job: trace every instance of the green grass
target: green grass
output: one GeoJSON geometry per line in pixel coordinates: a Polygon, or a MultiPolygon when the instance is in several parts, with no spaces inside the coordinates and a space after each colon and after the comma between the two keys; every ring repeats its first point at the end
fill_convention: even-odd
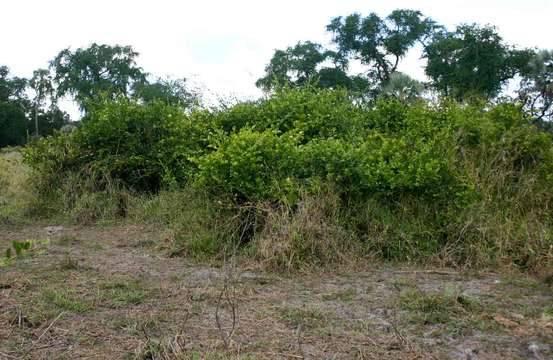
{"type": "Polygon", "coordinates": [[[418,323],[427,324],[447,324],[455,321],[460,318],[465,317],[478,308],[474,300],[469,298],[462,294],[448,291],[440,292],[427,292],[414,287],[406,290],[402,291],[397,300],[397,304],[401,309],[409,311],[412,315],[411,320],[418,323]]]}
{"type": "Polygon", "coordinates": [[[66,254],[60,261],[58,265],[59,270],[73,271],[80,270],[83,268],[79,263],[78,261],[73,258],[68,254],[66,254]]]}
{"type": "Polygon", "coordinates": [[[289,307],[285,307],[280,310],[281,319],[293,327],[296,328],[300,327],[304,329],[312,329],[324,327],[328,325],[330,320],[329,315],[325,313],[319,309],[315,308],[303,308],[289,307]]]}
{"type": "Polygon", "coordinates": [[[134,279],[114,279],[116,280],[103,281],[98,284],[98,298],[110,307],[115,308],[123,307],[140,304],[145,300],[149,292],[144,286],[140,280],[134,279]]]}
{"type": "Polygon", "coordinates": [[[74,295],[72,291],[66,290],[48,289],[41,293],[40,300],[46,309],[53,308],[59,311],[67,311],[77,313],[84,313],[92,308],[91,303],[74,295]]]}
{"type": "Polygon", "coordinates": [[[28,212],[36,200],[36,196],[33,192],[29,182],[30,171],[28,167],[22,164],[22,157],[17,149],[11,149],[11,151],[3,151],[0,154],[0,224],[17,224],[29,222],[28,212]]]}

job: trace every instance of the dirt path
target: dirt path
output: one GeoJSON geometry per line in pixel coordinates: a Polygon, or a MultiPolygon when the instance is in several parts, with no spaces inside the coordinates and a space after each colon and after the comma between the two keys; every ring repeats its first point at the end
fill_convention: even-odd
{"type": "Polygon", "coordinates": [[[0,229],[0,251],[7,249],[12,240],[33,240],[33,247],[22,256],[0,267],[0,359],[258,359],[527,359],[553,359],[553,307],[551,286],[530,278],[512,276],[459,274],[452,271],[436,271],[386,268],[379,266],[361,271],[291,275],[256,272],[243,267],[232,270],[194,265],[182,258],[170,258],[152,248],[151,244],[156,235],[135,227],[28,227],[17,229],[0,229]],[[236,315],[233,329],[233,308],[236,315]]]}

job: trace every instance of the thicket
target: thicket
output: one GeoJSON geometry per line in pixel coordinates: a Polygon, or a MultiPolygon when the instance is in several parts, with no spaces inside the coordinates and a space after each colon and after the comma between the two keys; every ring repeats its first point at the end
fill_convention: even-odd
{"type": "Polygon", "coordinates": [[[93,221],[106,217],[122,216],[159,226],[166,231],[168,242],[175,254],[220,255],[237,250],[272,267],[291,268],[369,258],[460,266],[508,266],[536,270],[553,265],[552,219],[553,145],[551,135],[535,127],[519,105],[512,103],[462,105],[451,101],[403,103],[390,97],[367,103],[350,98],[346,91],[305,88],[279,91],[269,98],[214,110],[196,110],[186,113],[177,107],[161,102],[142,103],[124,98],[107,101],[86,114],[75,131],[37,140],[23,150],[25,161],[33,169],[41,202],[35,205],[45,214],[64,211],[80,221],[93,221]]]}

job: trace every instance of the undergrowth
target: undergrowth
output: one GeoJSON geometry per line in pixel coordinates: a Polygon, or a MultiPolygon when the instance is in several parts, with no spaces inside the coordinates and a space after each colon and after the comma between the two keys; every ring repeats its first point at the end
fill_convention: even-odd
{"type": "MultiPolygon", "coordinates": [[[[24,190],[18,171],[9,169],[0,174],[0,187],[21,197],[0,198],[4,205],[0,212],[3,223],[18,218],[62,216],[66,220],[79,223],[119,221],[146,224],[160,233],[159,246],[174,255],[203,259],[223,259],[234,253],[270,268],[286,270],[380,260],[474,268],[504,267],[528,271],[547,271],[553,263],[552,219],[553,147],[552,136],[533,125],[517,103],[461,105],[447,100],[404,104],[392,99],[381,99],[369,104],[353,102],[345,92],[306,88],[279,92],[267,99],[216,110],[198,110],[187,114],[165,104],[142,104],[124,99],[109,102],[84,117],[76,131],[36,141],[22,150],[25,162],[32,170],[31,190],[24,190]]],[[[0,167],[14,166],[0,157],[0,167]]]]}

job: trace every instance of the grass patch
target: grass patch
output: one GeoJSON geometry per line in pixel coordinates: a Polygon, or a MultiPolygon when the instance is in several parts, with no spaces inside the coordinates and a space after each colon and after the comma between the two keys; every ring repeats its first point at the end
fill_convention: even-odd
{"type": "Polygon", "coordinates": [[[533,291],[541,289],[544,286],[537,280],[528,276],[518,276],[511,275],[507,276],[503,276],[500,281],[500,285],[505,287],[509,286],[527,290],[533,290],[533,291]]]}
{"type": "Polygon", "coordinates": [[[83,268],[79,263],[78,261],[74,259],[68,254],[66,254],[60,261],[58,265],[58,268],[63,271],[77,271],[83,269],[83,268]]]}
{"type": "Polygon", "coordinates": [[[411,288],[402,292],[397,300],[397,304],[401,309],[410,311],[412,314],[412,320],[418,323],[427,324],[447,324],[452,322],[477,310],[477,305],[473,300],[458,292],[447,290],[443,292],[426,292],[417,288],[411,288]]]}
{"type": "Polygon", "coordinates": [[[55,240],[54,242],[56,245],[63,246],[71,246],[79,244],[81,240],[75,236],[71,235],[63,235],[55,240]]]}
{"type": "Polygon", "coordinates": [[[47,290],[42,294],[41,299],[47,304],[54,306],[60,310],[70,311],[77,313],[83,313],[87,311],[91,308],[89,302],[74,296],[74,295],[67,291],[59,290],[47,290]]]}
{"type": "Polygon", "coordinates": [[[281,308],[280,313],[281,319],[290,325],[295,328],[300,327],[304,329],[312,329],[319,328],[327,326],[330,320],[328,314],[327,314],[316,308],[306,308],[286,307],[282,309],[281,308]]]}
{"type": "Polygon", "coordinates": [[[106,302],[107,305],[113,308],[117,308],[132,305],[136,305],[142,303],[148,295],[148,291],[143,286],[140,280],[133,279],[118,279],[114,280],[106,281],[98,283],[99,300],[106,302]]]}
{"type": "Polygon", "coordinates": [[[346,302],[352,301],[357,294],[357,290],[354,288],[349,288],[347,289],[341,290],[336,292],[324,294],[321,296],[323,300],[328,301],[333,301],[337,300],[341,301],[346,302]]]}
{"type": "Polygon", "coordinates": [[[12,151],[3,151],[0,154],[0,224],[14,224],[25,223],[30,220],[28,217],[29,209],[36,200],[36,196],[33,192],[28,180],[29,180],[30,171],[28,167],[22,164],[22,159],[21,155],[17,149],[9,149],[12,151]]]}
{"type": "Polygon", "coordinates": [[[403,277],[398,277],[391,280],[391,284],[397,291],[401,291],[405,289],[412,289],[416,288],[416,283],[414,280],[403,277]]]}
{"type": "Polygon", "coordinates": [[[553,318],[553,300],[552,303],[546,306],[543,310],[543,315],[553,318]]]}

